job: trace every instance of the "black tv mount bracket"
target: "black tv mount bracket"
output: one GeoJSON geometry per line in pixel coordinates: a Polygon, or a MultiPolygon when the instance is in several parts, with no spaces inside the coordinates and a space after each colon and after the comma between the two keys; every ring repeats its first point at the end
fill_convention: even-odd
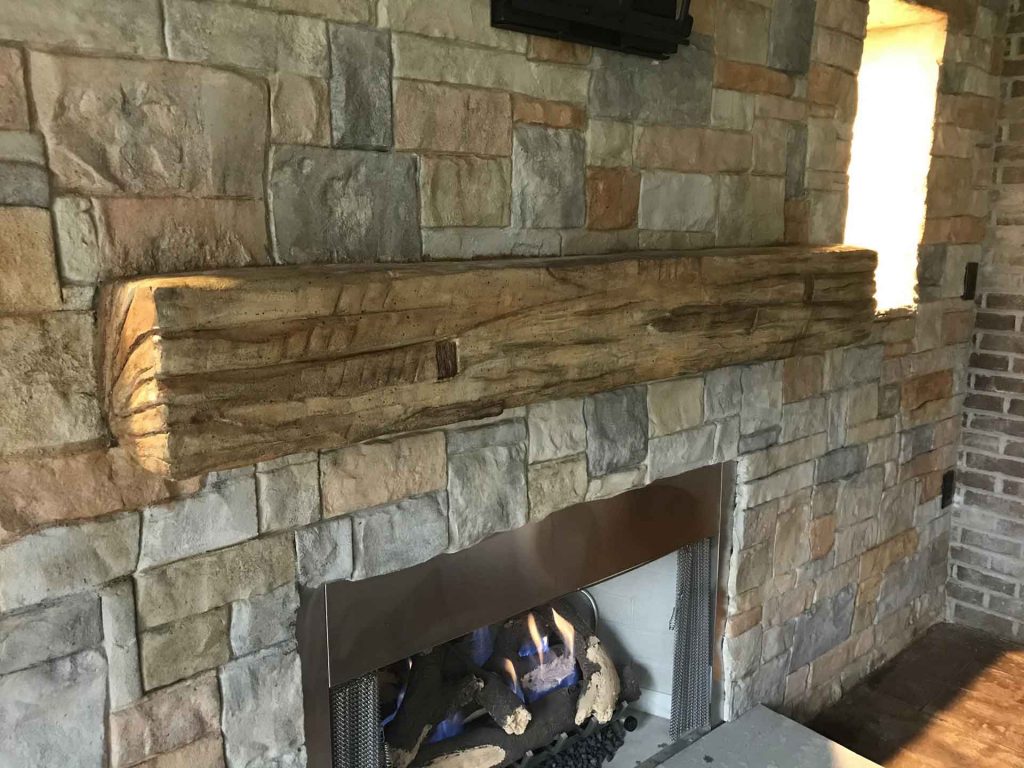
{"type": "Polygon", "coordinates": [[[678,46],[688,44],[694,21],[689,12],[690,0],[491,0],[491,20],[494,27],[565,40],[657,59],[666,59],[678,51],[678,46]]]}

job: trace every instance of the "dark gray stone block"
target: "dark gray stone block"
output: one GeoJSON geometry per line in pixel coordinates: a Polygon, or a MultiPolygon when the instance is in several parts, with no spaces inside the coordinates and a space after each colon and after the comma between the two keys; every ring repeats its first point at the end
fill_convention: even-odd
{"type": "Polygon", "coordinates": [[[514,130],[512,185],[512,220],[515,228],[571,228],[583,226],[586,214],[585,181],[585,142],[580,132],[530,125],[517,125],[514,130]]]}
{"type": "Polygon", "coordinates": [[[812,661],[850,637],[856,596],[856,585],[850,585],[831,597],[818,602],[812,609],[792,620],[795,624],[794,645],[789,667],[791,672],[812,661]]]}
{"type": "Polygon", "coordinates": [[[664,61],[654,61],[640,57],[600,50],[594,53],[596,67],[592,73],[589,104],[591,116],[658,124],[683,125],[707,125],[710,117],[714,60],[705,39],[695,37],[692,45],[681,47],[677,54],[664,61]]]}
{"type": "Polygon", "coordinates": [[[584,402],[584,415],[587,426],[587,455],[588,469],[591,477],[598,477],[640,465],[647,458],[648,420],[646,388],[638,387],[599,394],[587,398],[584,402]]]}
{"type": "Polygon", "coordinates": [[[46,169],[38,165],[16,162],[0,162],[0,205],[42,207],[48,207],[50,202],[49,179],[46,169]]]}
{"type": "Polygon", "coordinates": [[[330,84],[333,141],[336,146],[388,149],[393,145],[392,94],[392,70],[390,33],[386,30],[331,24],[330,29],[331,51],[331,80],[330,84]]]}
{"type": "Polygon", "coordinates": [[[866,466],[867,446],[862,444],[839,449],[826,454],[819,459],[816,468],[816,483],[820,484],[841,478],[853,475],[859,472],[866,466]]]}
{"type": "Polygon", "coordinates": [[[769,66],[794,73],[804,74],[809,71],[814,23],[816,12],[816,0],[786,0],[786,2],[775,3],[770,31],[769,66]]]}
{"type": "Polygon", "coordinates": [[[415,157],[411,155],[354,150],[341,150],[285,145],[274,149],[270,187],[277,259],[284,263],[347,262],[396,262],[421,260],[421,246],[415,157]]]}
{"type": "Polygon", "coordinates": [[[99,645],[102,639],[100,604],[98,596],[92,593],[68,598],[49,606],[0,617],[0,674],[6,674],[23,669],[43,661],[64,656],[99,645]]]}
{"type": "Polygon", "coordinates": [[[807,125],[803,123],[796,124],[790,123],[787,127],[786,168],[786,199],[794,199],[803,196],[806,191],[806,174],[808,135],[807,125]]]}

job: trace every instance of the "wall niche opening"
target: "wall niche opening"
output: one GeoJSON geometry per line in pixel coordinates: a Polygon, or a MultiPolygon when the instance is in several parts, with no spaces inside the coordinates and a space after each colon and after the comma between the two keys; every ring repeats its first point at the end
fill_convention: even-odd
{"type": "Polygon", "coordinates": [[[844,241],[877,250],[879,258],[875,280],[878,312],[916,305],[918,249],[925,225],[928,174],[931,162],[939,73],[945,46],[947,18],[944,13],[898,0],[872,0],[858,82],[858,102],[851,150],[849,200],[844,241]]]}

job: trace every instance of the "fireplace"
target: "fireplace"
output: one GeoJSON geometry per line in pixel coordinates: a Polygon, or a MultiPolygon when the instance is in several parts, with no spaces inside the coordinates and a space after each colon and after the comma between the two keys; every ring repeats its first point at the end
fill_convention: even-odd
{"type": "Polygon", "coordinates": [[[721,719],[719,590],[723,521],[732,498],[733,464],[703,468],[610,498],[577,505],[514,531],[498,534],[462,552],[443,555],[417,566],[359,581],[336,581],[304,594],[299,619],[299,650],[302,660],[309,768],[410,768],[589,765],[587,758],[612,759],[621,748],[640,760],[666,756],[721,719]]]}

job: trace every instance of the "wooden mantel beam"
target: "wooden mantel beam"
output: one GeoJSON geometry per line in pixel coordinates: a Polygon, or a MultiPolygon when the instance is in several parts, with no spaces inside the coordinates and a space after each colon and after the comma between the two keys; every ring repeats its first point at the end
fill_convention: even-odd
{"type": "Polygon", "coordinates": [[[382,435],[443,425],[538,401],[580,395],[722,367],[820,351],[865,339],[873,316],[875,254],[851,247],[791,247],[444,263],[270,267],[138,279],[108,286],[102,295],[103,372],[107,411],[113,432],[149,471],[178,478],[311,450],[337,447],[382,435]]]}

